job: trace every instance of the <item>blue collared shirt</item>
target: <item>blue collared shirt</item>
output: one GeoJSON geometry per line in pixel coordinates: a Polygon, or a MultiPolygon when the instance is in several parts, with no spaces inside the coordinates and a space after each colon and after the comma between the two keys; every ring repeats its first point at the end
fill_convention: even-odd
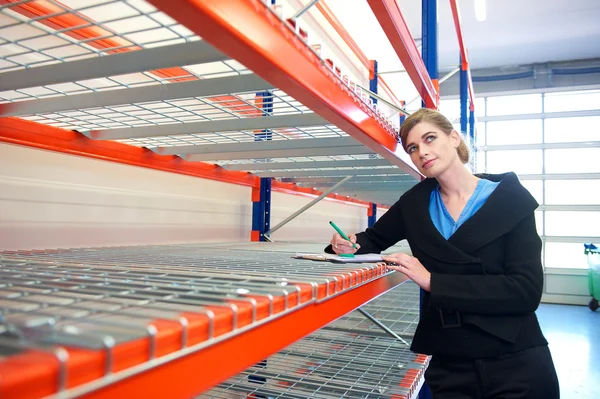
{"type": "Polygon", "coordinates": [[[434,225],[440,233],[445,239],[449,239],[456,231],[460,226],[472,216],[482,207],[498,185],[499,183],[484,179],[480,179],[474,192],[468,201],[457,221],[454,220],[448,211],[442,199],[439,186],[433,190],[430,196],[429,213],[434,225]]]}

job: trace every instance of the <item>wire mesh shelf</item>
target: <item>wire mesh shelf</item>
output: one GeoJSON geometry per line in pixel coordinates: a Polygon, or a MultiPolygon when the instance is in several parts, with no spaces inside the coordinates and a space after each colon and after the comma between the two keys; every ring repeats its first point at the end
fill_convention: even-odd
{"type": "MultiPolygon", "coordinates": [[[[12,0],[0,6],[0,64],[0,73],[23,69],[34,69],[41,66],[69,62],[94,57],[109,57],[116,54],[197,41],[202,39],[144,0],[70,0],[61,2],[54,0],[12,0]]],[[[25,119],[71,130],[81,131],[197,121],[264,116],[263,109],[255,104],[255,93],[230,92],[214,97],[180,98],[176,100],[118,104],[110,107],[79,108],[75,105],[72,109],[56,112],[19,115],[25,119]]],[[[124,90],[151,85],[160,85],[248,74],[253,73],[235,60],[225,59],[220,61],[173,67],[114,76],[107,76],[81,81],[63,82],[0,92],[0,103],[17,104],[29,101],[117,90],[124,90]]],[[[397,130],[366,94],[336,67],[331,60],[322,60],[325,65],[334,72],[333,76],[372,111],[390,131],[397,130]]],[[[268,115],[308,112],[308,108],[279,90],[271,90],[272,101],[268,115]]],[[[287,137],[315,137],[305,131],[292,132],[287,137]]],[[[288,27],[304,41],[297,27],[288,27]]],[[[278,18],[284,18],[275,12],[278,18]]],[[[324,130],[332,130],[326,126],[324,130]]]]}
{"type": "Polygon", "coordinates": [[[204,245],[169,245],[104,248],[62,249],[38,251],[7,251],[0,253],[0,386],[0,392],[18,393],[34,382],[41,387],[56,386],[57,378],[66,378],[69,386],[93,381],[96,385],[136,366],[151,367],[147,364],[168,357],[174,358],[207,348],[288,315],[292,317],[298,310],[328,301],[387,275],[383,265],[370,264],[349,266],[292,259],[290,253],[214,248],[204,245]],[[28,365],[32,371],[22,374],[14,364],[28,365]],[[104,370],[99,374],[90,370],[104,370]]]}
{"type": "MultiPolygon", "coordinates": [[[[386,335],[358,312],[353,312],[259,363],[198,397],[198,399],[273,398],[393,398],[408,398],[416,396],[428,360],[426,356],[413,354],[405,344],[386,335]]],[[[374,313],[383,310],[388,318],[380,320],[387,324],[396,317],[386,309],[392,308],[407,313],[417,313],[419,291],[415,284],[407,283],[390,291],[363,307],[374,313]]],[[[403,332],[412,337],[418,317],[405,324],[403,332]]],[[[397,331],[398,325],[393,325],[391,329],[397,331]]]]}

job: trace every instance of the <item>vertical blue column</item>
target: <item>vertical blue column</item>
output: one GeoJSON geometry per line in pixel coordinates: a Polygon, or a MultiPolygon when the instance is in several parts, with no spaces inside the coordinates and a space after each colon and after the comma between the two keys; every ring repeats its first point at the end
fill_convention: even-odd
{"type": "MultiPolygon", "coordinates": [[[[370,73],[369,90],[374,93],[378,95],[378,62],[375,60],[371,60],[371,68],[370,73]]],[[[372,100],[375,105],[377,103],[377,99],[375,97],[371,97],[372,100]]]]}
{"type": "MultiPolygon", "coordinates": [[[[378,95],[378,63],[375,59],[370,61],[369,84],[369,90],[374,93],[378,95]]],[[[373,159],[377,159],[377,154],[369,154],[369,158],[373,159]]],[[[374,104],[377,104],[378,99],[372,96],[370,97],[374,104]]]]}
{"type": "MultiPolygon", "coordinates": [[[[437,16],[437,0],[422,0],[422,55],[424,63],[436,89],[439,87],[438,83],[438,39],[437,16]]],[[[419,399],[431,399],[432,396],[429,388],[425,383],[419,393],[419,399]]],[[[424,291],[420,289],[420,314],[422,314],[421,310],[423,302],[424,291]]],[[[424,102],[422,107],[425,107],[424,102]]]]}
{"type": "Polygon", "coordinates": [[[468,111],[468,72],[462,61],[462,57],[460,57],[460,70],[459,74],[460,112],[460,124],[461,132],[466,134],[468,131],[468,127],[467,125],[469,116],[468,111]]]}
{"type": "Polygon", "coordinates": [[[375,203],[370,203],[368,211],[368,227],[373,227],[377,219],[376,215],[377,213],[377,204],[375,203]]]}
{"type": "MultiPolygon", "coordinates": [[[[400,120],[399,122],[400,126],[403,124],[406,118],[407,117],[403,114],[400,114],[400,120]]],[[[406,104],[405,101],[401,101],[401,105],[403,109],[404,108],[406,104]]]]}
{"type": "MultiPolygon", "coordinates": [[[[422,0],[422,57],[429,75],[437,91],[438,87],[439,76],[438,69],[438,37],[437,16],[438,12],[437,7],[437,0],[422,0]]],[[[425,107],[424,101],[421,106],[425,107]]]]}
{"type": "MultiPolygon", "coordinates": [[[[265,241],[264,233],[270,229],[271,192],[271,178],[261,178],[258,193],[253,194],[253,212],[252,241],[265,241]]],[[[257,102],[261,105],[262,117],[270,117],[273,113],[273,96],[271,92],[266,91],[256,93],[257,102]]],[[[255,133],[254,138],[255,141],[263,141],[272,140],[272,131],[269,129],[263,129],[255,133]]]]}

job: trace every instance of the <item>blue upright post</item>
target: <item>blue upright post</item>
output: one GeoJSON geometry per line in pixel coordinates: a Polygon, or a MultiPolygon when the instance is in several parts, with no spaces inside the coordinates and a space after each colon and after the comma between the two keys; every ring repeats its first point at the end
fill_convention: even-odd
{"type": "Polygon", "coordinates": [[[468,133],[468,126],[467,126],[469,114],[468,113],[468,72],[465,65],[463,65],[462,58],[461,56],[460,63],[461,69],[459,73],[460,97],[460,124],[462,133],[468,133]]]}
{"type": "MultiPolygon", "coordinates": [[[[437,0],[422,0],[422,54],[423,60],[435,88],[439,93],[438,72],[438,39],[437,16],[437,0]]],[[[431,399],[432,397],[429,387],[424,384],[419,393],[419,399],[431,399]]],[[[420,293],[420,314],[422,314],[421,310],[424,292],[421,288],[420,293]]],[[[423,107],[425,106],[424,102],[423,107]]]]}
{"type": "MultiPolygon", "coordinates": [[[[438,54],[438,50],[437,5],[437,0],[422,0],[422,57],[430,77],[437,91],[439,92],[438,54]]],[[[425,107],[425,103],[423,101],[423,107],[425,107]]]]}
{"type": "Polygon", "coordinates": [[[370,205],[368,211],[368,227],[373,227],[377,219],[376,215],[377,213],[377,204],[375,203],[370,203],[370,205]]]}
{"type": "MultiPolygon", "coordinates": [[[[376,94],[378,94],[378,64],[376,60],[371,60],[371,62],[369,88],[370,91],[376,94]]],[[[376,98],[371,96],[371,98],[374,104],[378,103],[376,98]]]]}
{"type": "MultiPolygon", "coordinates": [[[[374,93],[378,95],[378,62],[375,60],[371,60],[370,63],[369,80],[369,90],[374,93]]],[[[377,104],[378,99],[372,96],[370,97],[374,104],[377,104]]],[[[377,154],[370,154],[369,157],[373,159],[377,158],[377,154]]]]}
{"type": "MultiPolygon", "coordinates": [[[[404,122],[406,118],[406,116],[405,115],[401,113],[400,116],[400,124],[401,126],[404,122]]],[[[402,108],[404,108],[406,104],[405,101],[400,101],[401,103],[402,108]]]]}
{"type": "Polygon", "coordinates": [[[475,117],[474,104],[471,104],[470,108],[469,117],[469,133],[473,147],[475,146],[475,141],[476,143],[475,136],[475,117]]]}
{"type": "MultiPolygon", "coordinates": [[[[252,197],[253,207],[252,224],[251,241],[265,241],[264,233],[270,230],[271,187],[271,178],[261,178],[259,187],[253,188],[252,197]]],[[[262,110],[262,116],[267,117],[273,114],[273,95],[268,91],[265,91],[256,93],[256,100],[262,110]]],[[[254,141],[261,141],[272,140],[272,132],[269,128],[254,132],[254,141]]]]}

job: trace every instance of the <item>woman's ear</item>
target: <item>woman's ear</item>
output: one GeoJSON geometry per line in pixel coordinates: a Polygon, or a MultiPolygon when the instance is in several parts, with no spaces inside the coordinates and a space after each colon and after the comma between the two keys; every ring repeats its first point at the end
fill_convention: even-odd
{"type": "Polygon", "coordinates": [[[461,137],[459,133],[455,130],[452,130],[450,133],[450,138],[452,142],[454,147],[457,148],[460,146],[461,141],[461,137]]]}

